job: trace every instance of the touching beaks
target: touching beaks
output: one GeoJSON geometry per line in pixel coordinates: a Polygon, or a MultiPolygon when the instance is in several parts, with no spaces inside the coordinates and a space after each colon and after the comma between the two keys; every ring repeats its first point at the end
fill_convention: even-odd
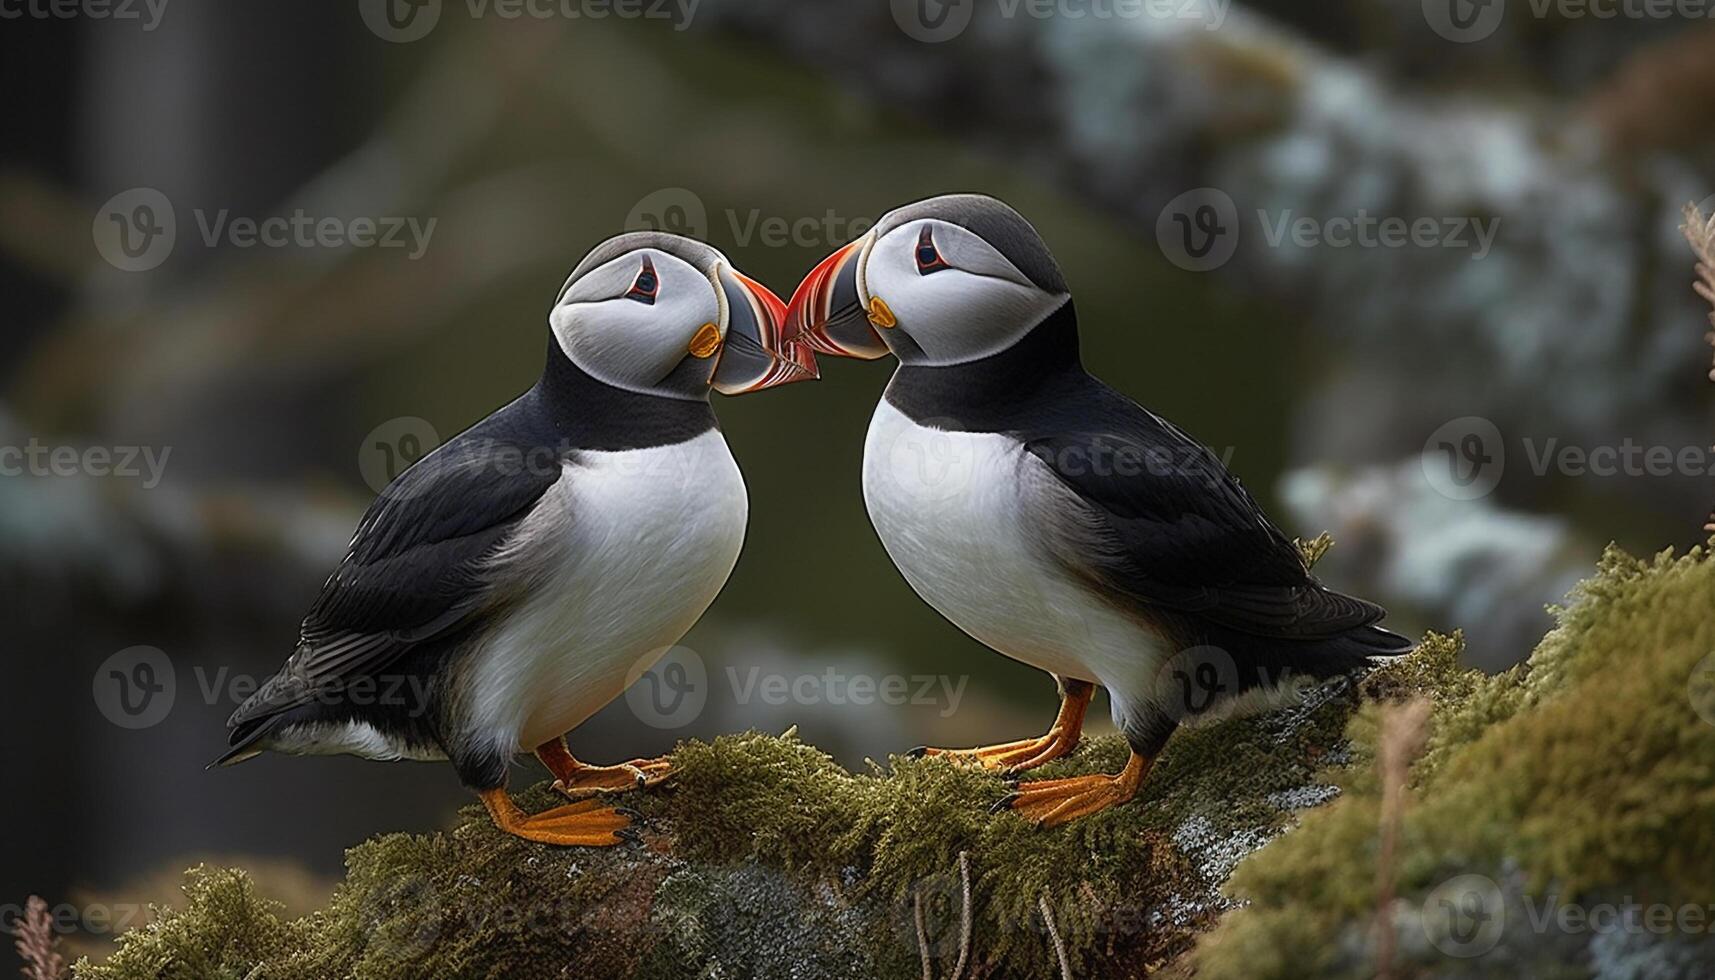
{"type": "Polygon", "coordinates": [[[857,285],[857,275],[864,252],[874,239],[872,232],[838,250],[814,267],[797,288],[785,313],[788,328],[796,339],[796,344],[818,353],[864,359],[876,359],[889,353],[889,349],[872,323],[879,322],[892,326],[891,313],[876,319],[861,301],[857,285]]]}
{"type": "Polygon", "coordinates": [[[703,335],[693,340],[691,354],[698,356],[718,356],[719,360],[711,376],[711,385],[725,395],[738,395],[819,377],[813,352],[797,340],[786,315],[786,304],[767,287],[722,264],[716,275],[728,306],[728,325],[724,340],[717,333],[711,346],[703,335]],[[699,342],[715,349],[706,354],[698,353],[699,342]]]}

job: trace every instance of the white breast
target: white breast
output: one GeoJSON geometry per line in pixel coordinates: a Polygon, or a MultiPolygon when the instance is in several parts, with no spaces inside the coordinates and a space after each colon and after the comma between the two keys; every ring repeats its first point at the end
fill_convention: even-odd
{"type": "Polygon", "coordinates": [[[1095,597],[1046,553],[1026,505],[1026,493],[1054,478],[1018,441],[1006,435],[948,431],[918,424],[883,400],[871,421],[864,457],[864,497],[870,517],[886,550],[909,583],[926,602],[968,634],[1001,653],[1055,674],[1099,683],[1110,689],[1118,716],[1122,700],[1145,689],[1164,657],[1155,634],[1095,597]]]}
{"type": "Polygon", "coordinates": [[[472,656],[470,720],[476,732],[505,741],[505,750],[528,750],[577,726],[619,694],[690,629],[722,589],[741,551],[749,507],[742,477],[718,429],[673,446],[618,452],[583,452],[565,466],[563,477],[527,518],[515,540],[519,573],[527,577],[526,598],[472,656]]]}

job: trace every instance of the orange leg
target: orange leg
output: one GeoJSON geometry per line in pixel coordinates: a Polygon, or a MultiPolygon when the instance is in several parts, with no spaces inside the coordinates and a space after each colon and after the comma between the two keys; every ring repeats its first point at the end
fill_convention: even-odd
{"type": "Polygon", "coordinates": [[[1023,772],[1071,753],[1079,744],[1084,717],[1094,692],[1094,685],[1083,681],[1061,680],[1062,698],[1058,715],[1047,733],[1040,737],[984,747],[955,750],[925,747],[913,751],[914,755],[943,756],[953,760],[974,763],[989,769],[1010,773],[1023,772]]]}
{"type": "Polygon", "coordinates": [[[535,752],[539,760],[556,778],[555,789],[573,800],[587,799],[601,793],[626,791],[659,785],[670,775],[670,764],[666,758],[638,760],[613,766],[590,766],[574,758],[561,737],[536,747],[535,752]]]}
{"type": "Polygon", "coordinates": [[[1014,792],[994,805],[994,812],[1010,808],[1039,827],[1055,827],[1126,802],[1134,797],[1154,760],[1133,751],[1124,769],[1117,775],[1098,774],[1071,778],[1039,781],[1022,785],[1014,792]]]}
{"type": "Polygon", "coordinates": [[[535,842],[555,845],[604,847],[636,839],[636,832],[630,829],[631,818],[615,808],[601,806],[593,801],[568,805],[532,815],[525,814],[510,797],[504,788],[481,791],[480,796],[496,826],[507,833],[535,842]]]}

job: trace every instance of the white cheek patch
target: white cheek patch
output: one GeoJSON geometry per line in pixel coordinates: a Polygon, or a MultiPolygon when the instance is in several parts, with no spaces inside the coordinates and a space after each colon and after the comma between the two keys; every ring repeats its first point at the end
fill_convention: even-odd
{"type": "Polygon", "coordinates": [[[690,342],[704,323],[723,323],[720,300],[709,278],[684,260],[655,249],[640,249],[610,261],[578,278],[548,317],[560,347],[578,367],[608,384],[634,391],[649,392],[687,356],[690,342]],[[659,281],[653,305],[626,297],[646,257],[651,260],[659,281]]]}
{"type": "Polygon", "coordinates": [[[949,365],[980,359],[1009,348],[1066,301],[1065,294],[1049,294],[1033,284],[996,250],[965,229],[943,223],[918,221],[890,232],[874,244],[865,269],[864,292],[885,302],[898,320],[898,326],[934,364],[949,365]],[[951,268],[923,275],[918,270],[915,252],[923,225],[932,225],[934,245],[951,268]]]}

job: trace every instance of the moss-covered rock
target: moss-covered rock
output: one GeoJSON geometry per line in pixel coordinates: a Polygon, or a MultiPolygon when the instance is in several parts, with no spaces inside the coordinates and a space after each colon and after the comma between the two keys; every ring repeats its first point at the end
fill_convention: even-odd
{"type": "MultiPolygon", "coordinates": [[[[1337,682],[1289,711],[1186,730],[1174,739],[1136,802],[1056,831],[1035,831],[1013,813],[990,814],[989,807],[1009,790],[1003,779],[937,759],[898,758],[854,775],[794,736],[738,735],[679,747],[672,789],[627,800],[645,814],[642,846],[597,850],[546,848],[500,834],[474,805],[447,834],[379,836],[348,853],[348,876],[326,910],[291,922],[259,898],[241,872],[202,868],[190,873],[184,909],[133,935],[103,964],[81,963],[82,980],[224,975],[266,978],[519,976],[561,972],[578,977],[892,977],[919,974],[923,949],[946,976],[962,955],[986,976],[1038,977],[1058,972],[1040,909],[1044,897],[1078,976],[1127,975],[1180,954],[1229,904],[1216,889],[1238,859],[1282,830],[1298,810],[1332,795],[1315,774],[1344,755],[1342,729],[1361,698],[1351,685],[1337,682]],[[970,942],[963,942],[966,881],[970,890],[970,942]]],[[[1119,769],[1128,751],[1120,738],[1093,738],[1073,756],[1040,771],[1043,777],[1119,769]]],[[[521,794],[528,809],[555,803],[544,785],[521,794]]],[[[1438,640],[1417,657],[1452,659],[1455,645],[1438,640]]],[[[1414,665],[1406,673],[1437,676],[1436,670],[1414,665]]]]}
{"type": "MultiPolygon", "coordinates": [[[[1381,969],[1382,929],[1391,932],[1393,976],[1479,976],[1689,978],[1715,975],[1715,811],[1715,564],[1705,551],[1640,561],[1610,548],[1594,578],[1581,585],[1529,662],[1494,678],[1467,675],[1416,678],[1415,684],[1435,691],[1426,751],[1410,771],[1394,874],[1377,873],[1384,794],[1374,765],[1355,765],[1338,774],[1342,797],[1240,865],[1228,893],[1245,904],[1202,941],[1193,958],[1201,978],[1372,977],[1381,969]],[[1391,878],[1395,901],[1383,911],[1379,898],[1384,878],[1391,878]]],[[[1373,759],[1378,739],[1377,708],[1365,707],[1348,728],[1356,760],[1373,759]]]]}
{"type": "MultiPolygon", "coordinates": [[[[1573,901],[1709,902],[1715,875],[1715,672],[1713,668],[1715,568],[1703,554],[1639,562],[1611,552],[1528,664],[1493,679],[1459,668],[1460,638],[1430,635],[1419,651],[1354,683],[1327,684],[1291,710],[1186,729],[1174,738],[1135,802],[1053,831],[1034,831],[1013,813],[988,810],[1008,789],[1002,779],[936,759],[896,758],[853,774],[796,737],[749,734],[681,745],[671,789],[629,799],[644,813],[644,843],[611,850],[549,849],[499,834],[475,805],[446,834],[381,836],[350,851],[347,877],[326,910],[286,922],[237,871],[198,869],[188,878],[185,908],[128,937],[106,964],[79,964],[82,980],[191,976],[272,978],[623,977],[918,977],[926,955],[936,976],[1041,977],[1060,973],[1042,910],[1046,907],[1076,976],[1303,977],[1377,974],[1378,897],[1387,881],[1397,896],[1388,918],[1397,976],[1531,975],[1681,977],[1704,951],[1689,935],[1531,928],[1545,894],[1573,901]],[[1377,872],[1384,781],[1377,774],[1378,739],[1388,705],[1425,696],[1433,702],[1421,755],[1398,779],[1405,788],[1392,874],[1377,872]],[[1455,957],[1489,941],[1496,915],[1506,924],[1487,956],[1455,957]]],[[[1041,778],[1119,768],[1127,747],[1111,735],[1040,771],[1041,778]]],[[[542,785],[522,794],[526,807],[549,807],[553,795],[542,785]]]]}

